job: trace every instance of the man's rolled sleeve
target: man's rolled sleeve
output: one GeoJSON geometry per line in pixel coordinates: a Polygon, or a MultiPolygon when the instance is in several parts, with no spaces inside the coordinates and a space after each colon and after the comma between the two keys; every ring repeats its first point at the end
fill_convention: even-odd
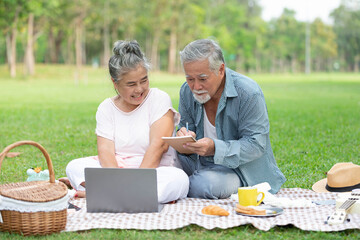
{"type": "Polygon", "coordinates": [[[215,148],[214,163],[217,164],[225,166],[233,169],[239,167],[240,162],[239,152],[239,148],[235,146],[236,144],[237,146],[236,141],[232,141],[231,143],[216,139],[211,139],[213,140],[215,144],[215,148]]]}

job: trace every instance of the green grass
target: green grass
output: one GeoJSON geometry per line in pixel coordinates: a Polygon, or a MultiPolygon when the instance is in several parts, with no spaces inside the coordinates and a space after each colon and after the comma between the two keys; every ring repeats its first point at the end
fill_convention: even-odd
{"type": "MultiPolygon", "coordinates": [[[[282,187],[298,187],[310,189],[313,183],[325,177],[324,173],[335,163],[351,161],[360,165],[360,74],[329,73],[307,75],[302,74],[270,75],[272,74],[250,75],[263,89],[267,103],[271,127],[271,140],[277,163],[287,178],[287,182],[282,187]]],[[[37,74],[33,77],[26,77],[21,74],[15,79],[10,79],[6,66],[0,66],[0,151],[13,142],[21,140],[33,140],[43,145],[50,154],[54,166],[56,178],[64,176],[66,164],[72,159],[96,154],[95,119],[96,110],[100,102],[114,93],[107,71],[103,69],[85,68],[82,73],[83,79],[77,83],[74,80],[75,67],[56,65],[49,66],[37,65],[37,74]]],[[[172,231],[102,230],[94,230],[82,232],[54,234],[45,239],[102,239],[106,238],[161,239],[236,239],[240,238],[253,239],[300,239],[359,239],[360,235],[358,230],[351,230],[329,233],[302,231],[292,226],[276,227],[267,232],[261,231],[249,225],[224,230],[216,229],[211,231],[193,225],[172,231]]],[[[1,167],[0,182],[8,182],[25,181],[27,168],[39,166],[46,168],[46,162],[40,151],[32,146],[23,146],[13,150],[24,153],[19,157],[5,159],[1,167]]],[[[181,75],[172,75],[164,73],[150,73],[151,86],[159,88],[169,93],[173,101],[174,108],[178,108],[178,95],[179,89],[185,78],[181,75]]],[[[15,235],[0,232],[0,239],[21,238],[15,235]]],[[[22,70],[21,65],[17,70],[22,70]]]]}

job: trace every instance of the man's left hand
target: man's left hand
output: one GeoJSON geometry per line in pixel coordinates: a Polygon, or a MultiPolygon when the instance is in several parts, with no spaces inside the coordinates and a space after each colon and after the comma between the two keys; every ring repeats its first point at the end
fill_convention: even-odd
{"type": "Polygon", "coordinates": [[[184,148],[188,149],[196,153],[201,156],[211,156],[215,154],[215,145],[213,140],[209,138],[204,138],[200,139],[195,142],[191,142],[184,144],[184,148]]]}

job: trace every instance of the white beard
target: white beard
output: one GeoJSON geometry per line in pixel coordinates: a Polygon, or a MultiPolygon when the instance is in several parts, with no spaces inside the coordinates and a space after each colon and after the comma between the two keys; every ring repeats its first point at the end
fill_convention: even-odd
{"type": "Polygon", "coordinates": [[[207,102],[211,99],[211,97],[206,90],[201,90],[199,91],[193,90],[193,95],[196,100],[201,104],[205,104],[207,102]],[[203,95],[198,95],[198,94],[202,94],[203,95]],[[205,93],[207,94],[204,94],[205,93]]]}

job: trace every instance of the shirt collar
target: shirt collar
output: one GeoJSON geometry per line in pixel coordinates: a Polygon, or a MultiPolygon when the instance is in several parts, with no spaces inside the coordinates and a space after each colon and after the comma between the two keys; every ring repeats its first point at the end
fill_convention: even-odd
{"type": "Polygon", "coordinates": [[[226,76],[224,91],[225,97],[234,97],[238,96],[238,94],[236,90],[234,85],[234,81],[232,73],[232,70],[228,68],[226,68],[226,76]]]}

